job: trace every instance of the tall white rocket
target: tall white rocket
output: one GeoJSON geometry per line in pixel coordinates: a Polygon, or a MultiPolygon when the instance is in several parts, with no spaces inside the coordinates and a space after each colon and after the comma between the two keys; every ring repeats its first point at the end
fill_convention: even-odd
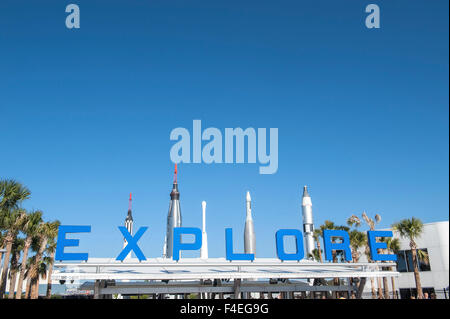
{"type": "Polygon", "coordinates": [[[207,241],[206,224],[206,201],[202,201],[202,244],[200,252],[200,255],[201,259],[208,259],[208,245],[207,241]]]}
{"type": "MultiPolygon", "coordinates": [[[[132,207],[132,195],[130,192],[129,201],[129,206],[126,219],[125,220],[125,226],[128,231],[132,236],[133,234],[133,226],[132,207]]],[[[131,250],[128,255],[124,258],[126,259],[130,259],[131,257],[131,250]]],[[[124,249],[127,245],[127,242],[124,238],[124,242],[123,247],[124,249]]]]}
{"type": "Polygon", "coordinates": [[[303,226],[304,236],[305,256],[313,255],[313,251],[315,248],[314,236],[313,235],[314,230],[311,198],[307,190],[307,186],[304,186],[303,191],[302,204],[303,226]]]}
{"type": "Polygon", "coordinates": [[[247,253],[251,254],[255,254],[255,234],[253,221],[251,211],[251,199],[250,194],[251,193],[247,192],[246,197],[246,218],[244,236],[244,252],[247,253]]]}

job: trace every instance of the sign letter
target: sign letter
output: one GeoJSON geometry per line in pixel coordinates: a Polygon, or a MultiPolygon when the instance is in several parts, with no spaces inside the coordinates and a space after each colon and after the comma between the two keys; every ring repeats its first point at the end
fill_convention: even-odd
{"type": "Polygon", "coordinates": [[[233,241],[232,236],[233,238],[232,232],[232,228],[227,228],[225,229],[226,235],[226,259],[231,261],[234,260],[249,260],[253,261],[256,255],[252,254],[237,254],[233,253],[233,241]]]}
{"type": "Polygon", "coordinates": [[[137,232],[134,237],[128,232],[127,228],[123,226],[118,226],[119,229],[123,235],[127,243],[127,245],[122,251],[116,259],[117,260],[123,261],[132,249],[134,251],[139,260],[139,261],[146,260],[146,258],[139,247],[138,248],[137,242],[148,228],[149,227],[141,227],[137,232]]]}
{"type": "Polygon", "coordinates": [[[276,241],[277,255],[280,260],[300,260],[304,258],[303,239],[302,233],[296,229],[279,229],[276,234],[276,241]],[[289,254],[285,253],[284,248],[284,240],[283,240],[285,236],[295,236],[296,252],[292,253],[289,254]],[[300,246],[300,251],[299,249],[300,246]]]}
{"type": "Polygon", "coordinates": [[[325,249],[326,260],[331,261],[333,260],[332,253],[333,250],[340,250],[344,252],[346,262],[347,261],[352,261],[352,256],[350,246],[350,240],[349,235],[346,231],[342,230],[330,230],[328,229],[323,231],[324,251],[325,249]],[[337,237],[341,238],[342,242],[340,243],[336,243],[332,241],[332,237],[337,237]]]}
{"type": "Polygon", "coordinates": [[[80,260],[88,261],[88,253],[64,253],[64,247],[79,247],[79,239],[67,239],[66,236],[67,233],[80,233],[84,232],[89,233],[91,232],[91,226],[77,226],[61,225],[58,230],[57,245],[55,255],[55,260],[63,261],[68,260],[73,260],[71,261],[80,260]]]}
{"type": "Polygon", "coordinates": [[[387,244],[383,242],[376,242],[376,238],[379,237],[393,237],[393,235],[392,231],[368,231],[367,233],[368,239],[368,243],[370,248],[371,256],[372,260],[377,261],[396,261],[398,257],[394,254],[380,254],[378,253],[378,249],[385,249],[387,248],[387,244]]]}
{"type": "Polygon", "coordinates": [[[173,260],[179,261],[180,257],[180,250],[197,250],[201,248],[202,240],[202,234],[200,228],[175,227],[173,235],[173,260]],[[194,243],[182,243],[181,238],[182,234],[189,234],[194,235],[194,243]]]}

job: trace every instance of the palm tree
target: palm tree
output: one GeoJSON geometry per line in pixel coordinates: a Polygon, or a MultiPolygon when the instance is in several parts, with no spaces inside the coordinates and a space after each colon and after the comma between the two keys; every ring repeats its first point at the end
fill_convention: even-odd
{"type": "MultiPolygon", "coordinates": [[[[350,240],[350,245],[352,253],[352,257],[353,263],[355,263],[359,262],[359,261],[361,254],[358,250],[362,247],[366,247],[367,245],[367,235],[363,232],[358,231],[357,229],[352,229],[349,234],[350,240]]],[[[346,223],[350,226],[354,225],[355,227],[359,227],[360,223],[353,221],[349,218],[346,223]]],[[[352,285],[355,280],[354,278],[350,278],[350,285],[351,283],[352,285]]],[[[352,291],[352,298],[356,297],[352,291]]],[[[360,283],[360,280],[358,280],[358,283],[360,283]]],[[[358,286],[359,288],[359,284],[357,284],[358,286]]]]}
{"type": "MultiPolygon", "coordinates": [[[[37,210],[32,212],[27,215],[25,220],[24,225],[21,230],[26,236],[23,251],[23,256],[22,260],[28,261],[28,255],[30,247],[31,246],[33,237],[36,237],[39,226],[42,222],[42,211],[37,210]]],[[[16,299],[21,299],[22,293],[23,284],[25,273],[27,266],[26,262],[22,262],[20,269],[18,284],[18,289],[17,287],[18,292],[16,295],[16,299]]]]}
{"type": "MultiPolygon", "coordinates": [[[[375,226],[381,221],[381,217],[379,214],[375,214],[374,218],[373,219],[369,217],[365,211],[364,210],[361,216],[362,216],[362,218],[368,226],[371,231],[375,230],[375,226]]],[[[350,226],[354,225],[355,227],[359,227],[362,223],[361,219],[357,216],[353,215],[348,218],[347,223],[350,226]]],[[[378,287],[378,294],[379,298],[382,298],[383,294],[382,293],[381,283],[381,279],[377,277],[378,287]]],[[[376,297],[375,285],[373,277],[369,280],[371,281],[372,298],[376,297]]],[[[374,262],[370,257],[369,248],[367,244],[365,254],[367,257],[369,262],[374,262]]]]}
{"type": "MultiPolygon", "coordinates": [[[[343,230],[348,231],[349,229],[348,227],[344,226],[335,225],[333,221],[326,220],[323,225],[322,224],[319,228],[320,233],[319,234],[323,237],[324,230],[330,229],[333,230],[343,230]]],[[[338,261],[342,255],[343,252],[338,252],[334,250],[332,252],[332,261],[333,263],[338,262],[338,261]]],[[[335,286],[340,284],[340,282],[339,278],[335,278],[334,277],[333,282],[335,286]]],[[[334,291],[333,291],[332,295],[334,299],[338,297],[338,293],[334,291]]],[[[334,238],[333,241],[335,240],[334,238]]]]}
{"type": "MultiPolygon", "coordinates": [[[[320,226],[319,229],[315,230],[314,235],[318,237],[321,236],[323,239],[323,234],[324,230],[340,230],[349,231],[349,227],[336,225],[332,221],[326,220],[323,225],[320,226]]],[[[334,251],[333,250],[332,255],[333,262],[338,262],[342,254],[342,252],[338,252],[334,251]]],[[[320,248],[320,244],[319,243],[318,248],[320,248]]]]}
{"type": "Polygon", "coordinates": [[[15,286],[17,277],[17,273],[19,268],[19,263],[21,252],[23,248],[24,243],[24,239],[16,237],[13,244],[12,249],[12,256],[10,266],[10,273],[9,275],[10,279],[10,283],[8,295],[8,299],[14,299],[15,286]]]}
{"type": "Polygon", "coordinates": [[[36,267],[36,274],[33,281],[32,280],[31,291],[31,296],[29,296],[33,299],[38,299],[39,279],[41,278],[45,280],[47,279],[48,269],[49,269],[50,257],[44,256],[37,263],[35,258],[35,260],[34,260],[37,266],[36,267]]]}
{"type": "Polygon", "coordinates": [[[322,262],[321,257],[322,259],[321,252],[316,248],[314,249],[313,250],[311,255],[310,253],[308,257],[313,259],[314,260],[318,262],[322,262]]]}
{"type": "Polygon", "coordinates": [[[15,180],[0,180],[0,228],[6,230],[6,235],[4,241],[6,252],[4,257],[3,266],[0,282],[0,299],[2,299],[6,289],[7,273],[8,275],[10,257],[13,243],[26,212],[19,207],[22,201],[30,197],[30,190],[15,180]]]}
{"type": "Polygon", "coordinates": [[[21,202],[30,197],[31,193],[28,188],[24,186],[20,183],[14,180],[0,180],[0,210],[9,210],[14,208],[18,208],[21,202]]]}
{"type": "Polygon", "coordinates": [[[40,278],[47,279],[48,269],[50,261],[50,257],[45,256],[45,257],[42,258],[38,267],[38,274],[40,278]]]}
{"type": "MultiPolygon", "coordinates": [[[[388,238],[381,238],[381,240],[385,242],[387,246],[386,251],[386,253],[391,254],[397,254],[400,249],[400,242],[398,238],[386,237],[388,238]]],[[[391,276],[391,282],[393,294],[393,299],[397,299],[395,284],[395,278],[391,276]]],[[[391,269],[389,270],[393,271],[392,267],[390,267],[391,269]]]]}
{"type": "MultiPolygon", "coordinates": [[[[34,284],[35,284],[36,278],[33,267],[35,265],[36,255],[33,256],[28,258],[26,262],[26,268],[25,277],[27,282],[26,285],[25,298],[28,299],[31,297],[31,289],[34,284]]],[[[32,246],[36,245],[37,241],[33,240],[34,242],[32,246]]],[[[36,248],[37,251],[40,248],[36,248]]]]}
{"type": "Polygon", "coordinates": [[[39,242],[39,249],[36,253],[34,263],[32,264],[31,271],[32,278],[34,278],[34,285],[31,286],[31,299],[38,299],[38,290],[39,280],[38,267],[40,266],[44,251],[47,247],[47,244],[50,238],[56,238],[59,225],[59,221],[55,221],[53,222],[47,222],[40,225],[38,234],[39,242]]]}
{"type": "Polygon", "coordinates": [[[47,252],[49,255],[47,264],[48,266],[47,287],[46,298],[49,299],[51,298],[52,282],[52,276],[53,266],[56,249],[56,241],[57,231],[60,225],[59,221],[56,221],[56,232],[53,232],[49,234],[49,243],[47,248],[47,252]]]}
{"type": "Polygon", "coordinates": [[[367,244],[367,235],[363,232],[361,232],[355,229],[352,229],[349,234],[350,240],[350,244],[352,252],[352,258],[354,263],[356,263],[359,261],[361,254],[358,250],[362,247],[365,247],[367,244]]]}
{"type": "Polygon", "coordinates": [[[421,249],[417,250],[417,255],[419,260],[422,261],[429,262],[429,257],[428,253],[423,250],[419,250],[421,249]]]}
{"type": "MultiPolygon", "coordinates": [[[[26,286],[24,298],[28,299],[30,298],[31,288],[34,283],[35,283],[36,279],[33,268],[36,258],[36,254],[31,257],[28,258],[26,262],[26,269],[24,279],[25,277],[26,282],[26,286]]],[[[32,242],[30,247],[32,251],[37,253],[39,251],[40,247],[40,239],[38,235],[32,237],[32,242]]]]}
{"type": "Polygon", "coordinates": [[[347,220],[347,225],[351,227],[353,226],[356,228],[349,233],[350,237],[350,245],[352,249],[352,258],[354,262],[358,262],[361,254],[359,252],[359,248],[367,245],[367,238],[366,234],[357,230],[357,228],[361,226],[361,220],[355,215],[351,215],[347,220]]]}
{"type": "Polygon", "coordinates": [[[417,295],[418,299],[423,299],[423,295],[419,272],[418,261],[418,257],[416,239],[420,238],[420,237],[423,232],[423,224],[421,220],[414,217],[410,219],[404,219],[392,225],[392,228],[399,233],[401,237],[409,239],[413,262],[414,272],[414,276],[416,284],[417,295]]]}
{"type": "Polygon", "coordinates": [[[321,248],[320,239],[321,235],[322,237],[323,231],[319,229],[315,229],[313,233],[313,236],[316,242],[317,248],[315,253],[314,254],[315,259],[321,262],[323,262],[322,252],[321,248]],[[317,257],[316,255],[317,253],[317,257]]]}
{"type": "Polygon", "coordinates": [[[7,276],[9,271],[10,257],[12,252],[12,248],[15,238],[16,238],[22,222],[26,213],[23,209],[14,209],[5,213],[2,217],[3,223],[7,228],[7,232],[5,238],[5,242],[6,252],[4,256],[3,267],[1,276],[0,293],[0,299],[3,298],[6,290],[7,276]]]}
{"type": "Polygon", "coordinates": [[[30,298],[31,286],[32,286],[35,279],[34,280],[34,275],[32,275],[31,270],[32,265],[34,264],[35,256],[28,258],[28,260],[26,262],[26,270],[25,274],[26,282],[26,288],[24,297],[25,299],[29,299],[30,298]]]}
{"type": "Polygon", "coordinates": [[[351,215],[347,220],[347,225],[351,227],[354,226],[356,228],[360,227],[361,225],[361,221],[359,217],[355,215],[351,215]]]}

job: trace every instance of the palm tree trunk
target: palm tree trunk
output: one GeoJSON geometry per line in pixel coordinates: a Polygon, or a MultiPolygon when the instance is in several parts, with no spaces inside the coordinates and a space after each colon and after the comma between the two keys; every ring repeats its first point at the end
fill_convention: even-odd
{"type": "Polygon", "coordinates": [[[387,277],[383,277],[383,283],[384,293],[384,297],[385,299],[389,299],[389,290],[387,277]]]}
{"type": "Polygon", "coordinates": [[[374,279],[372,276],[370,279],[371,283],[371,287],[372,299],[375,299],[376,298],[376,294],[375,287],[374,279]]]}
{"type": "MultiPolygon", "coordinates": [[[[2,260],[4,253],[5,252],[0,252],[0,276],[3,268],[2,264],[2,260]]],[[[0,250],[4,249],[5,248],[3,244],[1,247],[0,245],[0,250]]]]}
{"type": "MultiPolygon", "coordinates": [[[[376,299],[376,293],[374,279],[372,276],[370,279],[371,287],[371,291],[372,299],[376,299]]],[[[369,263],[373,263],[374,262],[370,257],[369,253],[370,249],[368,245],[366,245],[365,250],[365,254],[367,257],[369,263]]]]}
{"type": "MultiPolygon", "coordinates": [[[[336,251],[333,251],[332,253],[332,257],[333,263],[337,263],[337,256],[336,251]]],[[[340,281],[339,278],[333,278],[333,284],[334,286],[338,286],[340,285],[340,281]]],[[[339,297],[339,293],[335,291],[333,291],[332,294],[332,298],[334,299],[338,299],[339,297]]]]}
{"type": "Polygon", "coordinates": [[[47,289],[46,298],[49,299],[51,298],[52,283],[52,279],[53,263],[55,255],[55,251],[53,251],[50,257],[51,257],[49,266],[48,271],[47,285],[47,289]]]}
{"type": "Polygon", "coordinates": [[[6,290],[7,274],[8,276],[10,257],[12,248],[13,240],[14,242],[14,237],[12,233],[10,232],[9,231],[5,239],[6,245],[6,252],[4,257],[2,275],[1,274],[0,285],[0,299],[3,299],[6,290]]]}
{"type": "Polygon", "coordinates": [[[317,240],[317,247],[319,256],[320,262],[323,262],[323,258],[322,256],[321,249],[320,240],[317,240]]]}
{"type": "Polygon", "coordinates": [[[31,276],[29,276],[28,275],[27,280],[25,295],[25,299],[29,299],[30,297],[31,287],[33,278],[32,280],[31,276]]]}
{"type": "Polygon", "coordinates": [[[16,299],[21,299],[22,295],[23,283],[24,278],[27,264],[28,254],[32,239],[32,237],[28,236],[25,241],[23,253],[22,262],[19,275],[19,279],[18,281],[16,299]]]}
{"type": "Polygon", "coordinates": [[[382,286],[382,282],[380,277],[377,277],[378,297],[379,299],[383,299],[383,293],[382,286]]]}
{"type": "MultiPolygon", "coordinates": [[[[359,262],[359,258],[357,250],[353,249],[352,250],[352,257],[353,263],[357,263],[359,262]]],[[[350,280],[350,285],[354,286],[353,285],[355,281],[355,278],[349,278],[350,280]]],[[[352,299],[356,299],[355,291],[353,290],[352,289],[352,293],[351,297],[352,299]]],[[[358,277],[358,280],[356,284],[357,288],[359,288],[359,284],[361,283],[361,278],[358,277]]]]}
{"type": "Polygon", "coordinates": [[[37,274],[33,283],[31,290],[31,299],[38,299],[39,293],[39,281],[40,277],[39,274],[37,274]]]}
{"type": "Polygon", "coordinates": [[[30,299],[35,299],[35,295],[36,281],[37,281],[35,276],[34,278],[33,276],[33,280],[31,281],[30,290],[30,299]]]}
{"type": "Polygon", "coordinates": [[[46,248],[48,239],[44,237],[41,242],[39,249],[40,250],[36,253],[35,260],[35,261],[32,266],[33,271],[32,272],[34,275],[34,284],[37,288],[33,286],[32,285],[31,294],[31,299],[37,299],[38,297],[38,289],[39,283],[39,273],[38,268],[42,258],[45,248],[46,248]]]}
{"type": "Polygon", "coordinates": [[[417,296],[418,299],[423,299],[423,294],[422,289],[419,272],[417,256],[417,252],[416,248],[415,243],[411,243],[412,256],[413,260],[414,270],[414,276],[416,284],[417,296]]]}
{"type": "Polygon", "coordinates": [[[8,299],[14,299],[15,286],[17,277],[17,270],[13,269],[10,272],[10,282],[8,295],[8,299]]]}
{"type": "MultiPolygon", "coordinates": [[[[1,251],[0,252],[0,272],[1,274],[2,267],[1,263],[3,256],[4,253],[1,251]]],[[[4,249],[4,247],[2,246],[0,246],[0,250],[4,249]]]]}
{"type": "Polygon", "coordinates": [[[15,251],[15,252],[11,259],[10,274],[10,283],[8,293],[8,299],[14,299],[14,295],[18,270],[18,263],[20,259],[20,257],[21,251],[19,250],[17,251],[15,251]]]}
{"type": "MultiPolygon", "coordinates": [[[[394,277],[391,277],[391,281],[393,294],[393,299],[397,299],[395,284],[395,280],[394,277]]],[[[391,266],[391,270],[392,272],[392,268],[391,266]]]]}
{"type": "MultiPolygon", "coordinates": [[[[389,296],[389,288],[388,281],[387,277],[383,277],[383,282],[384,294],[384,298],[386,299],[390,299],[389,296]]],[[[383,253],[385,254],[389,254],[389,251],[387,249],[383,249],[383,253]]],[[[381,269],[382,271],[382,268],[381,269]]]]}

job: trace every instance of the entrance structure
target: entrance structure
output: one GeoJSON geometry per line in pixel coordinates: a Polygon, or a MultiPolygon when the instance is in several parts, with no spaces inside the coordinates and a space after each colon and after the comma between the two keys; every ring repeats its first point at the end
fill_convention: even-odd
{"type": "Polygon", "coordinates": [[[199,293],[207,296],[222,297],[227,294],[232,298],[246,298],[251,293],[264,293],[270,298],[272,293],[280,293],[285,298],[292,298],[300,293],[304,297],[313,298],[336,292],[342,292],[349,298],[353,296],[360,299],[367,278],[387,277],[398,276],[398,271],[382,271],[380,267],[391,267],[395,270],[396,263],[320,263],[308,260],[296,261],[282,261],[270,258],[258,258],[253,261],[228,261],[223,258],[212,258],[208,259],[194,258],[185,258],[177,262],[163,258],[155,258],[140,262],[135,258],[127,259],[122,262],[107,258],[93,258],[86,262],[76,263],[55,263],[53,279],[60,280],[84,282],[80,289],[85,290],[94,290],[94,298],[110,298],[115,294],[138,295],[145,294],[176,297],[182,294],[199,293]],[[325,280],[339,277],[341,285],[336,286],[324,285],[325,280]],[[316,279],[317,285],[310,285],[308,279],[316,279]]]}

